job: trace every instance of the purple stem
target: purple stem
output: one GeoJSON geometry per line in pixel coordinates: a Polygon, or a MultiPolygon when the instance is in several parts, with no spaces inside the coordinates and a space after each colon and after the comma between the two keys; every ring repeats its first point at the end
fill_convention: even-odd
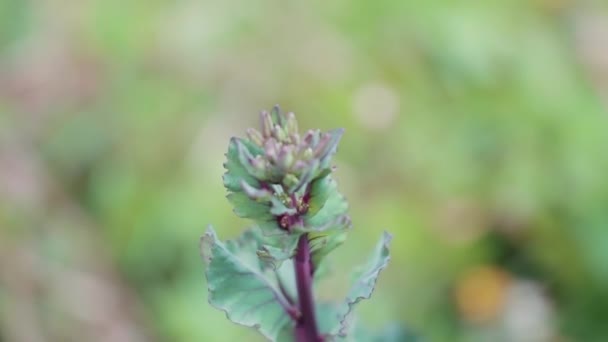
{"type": "Polygon", "coordinates": [[[295,334],[296,342],[322,342],[323,340],[319,333],[316,320],[314,301],[312,290],[312,277],[310,257],[310,248],[307,234],[302,234],[299,239],[294,264],[299,306],[300,307],[301,317],[296,321],[295,334]]]}

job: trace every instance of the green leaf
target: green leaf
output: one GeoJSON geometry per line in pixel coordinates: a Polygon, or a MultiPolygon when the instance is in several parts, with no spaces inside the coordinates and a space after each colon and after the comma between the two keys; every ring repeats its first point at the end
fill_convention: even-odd
{"type": "Polygon", "coordinates": [[[299,176],[299,181],[295,184],[290,187],[289,191],[290,193],[299,192],[303,190],[307,184],[308,184],[316,177],[318,177],[319,171],[319,161],[313,158],[308,164],[303,172],[299,176]]]}
{"type": "Polygon", "coordinates": [[[330,342],[418,342],[420,339],[403,326],[397,323],[392,323],[386,326],[379,331],[372,331],[362,324],[361,320],[352,313],[349,317],[349,322],[346,333],[341,335],[332,334],[336,324],[339,324],[339,317],[340,305],[329,302],[319,302],[316,308],[316,315],[320,332],[326,337],[325,341],[330,342]]]}
{"type": "Polygon", "coordinates": [[[287,259],[274,271],[276,276],[282,286],[282,289],[286,295],[293,299],[295,303],[298,297],[297,292],[296,278],[295,275],[294,259],[287,259]]]}
{"type": "Polygon", "coordinates": [[[209,303],[215,307],[225,312],[228,319],[235,323],[256,329],[269,340],[276,341],[292,323],[286,310],[290,305],[287,299],[280,291],[276,280],[262,270],[256,254],[258,237],[251,233],[246,233],[236,241],[224,243],[219,241],[214,230],[210,226],[206,233],[201,239],[201,251],[206,264],[206,275],[209,293],[209,303]]]}
{"type": "MultiPolygon", "coordinates": [[[[409,330],[397,323],[393,323],[386,326],[379,331],[373,331],[364,326],[359,319],[353,318],[349,325],[349,330],[346,335],[338,336],[329,336],[325,341],[332,342],[415,342],[422,341],[416,335],[412,334],[409,330]]],[[[329,307],[330,310],[336,308],[329,307]]],[[[329,320],[334,317],[329,316],[329,320]]]]}
{"type": "Polygon", "coordinates": [[[331,252],[342,244],[346,239],[347,235],[347,231],[343,230],[331,230],[329,231],[308,233],[311,250],[311,256],[313,264],[315,268],[315,272],[320,268],[325,257],[331,252]]]}
{"type": "Polygon", "coordinates": [[[413,342],[421,340],[409,331],[399,324],[391,324],[387,326],[381,331],[373,333],[366,332],[358,327],[355,331],[355,336],[364,336],[366,335],[370,337],[365,338],[357,339],[361,341],[378,342],[413,342]]]}
{"type": "Polygon", "coordinates": [[[270,217],[270,218],[262,220],[256,221],[256,226],[263,232],[266,237],[281,237],[288,234],[286,230],[284,230],[278,225],[277,221],[274,217],[270,217]]]}
{"type": "Polygon", "coordinates": [[[250,185],[246,181],[241,181],[241,188],[244,193],[250,198],[258,202],[267,202],[271,201],[273,196],[272,192],[266,189],[262,188],[256,188],[250,185]]]}
{"type": "MultiPolygon", "coordinates": [[[[266,180],[266,167],[262,157],[255,154],[255,149],[252,150],[251,146],[255,146],[255,148],[259,148],[250,142],[246,140],[239,139],[237,142],[238,157],[242,167],[247,171],[247,173],[259,180],[266,180]],[[256,158],[257,155],[260,158],[256,158]]],[[[262,151],[261,149],[258,151],[262,151]]]]}
{"type": "Polygon", "coordinates": [[[269,220],[273,218],[270,212],[270,204],[256,201],[248,197],[245,193],[241,192],[235,192],[227,195],[228,200],[230,201],[234,208],[233,210],[236,215],[243,218],[248,218],[254,220],[269,220]]]}
{"type": "Polygon", "coordinates": [[[339,312],[340,306],[338,303],[330,302],[318,302],[315,309],[318,327],[321,334],[330,337],[329,341],[335,340],[337,336],[335,336],[336,331],[339,326],[340,321],[339,312]]]}
{"type": "Polygon", "coordinates": [[[349,315],[348,329],[339,336],[337,333],[341,318],[340,316],[341,304],[330,302],[322,302],[317,305],[316,312],[319,329],[322,335],[326,336],[325,341],[330,342],[369,342],[374,341],[374,335],[363,329],[354,315],[349,315]]]}
{"type": "MultiPolygon", "coordinates": [[[[384,232],[373,253],[368,259],[368,263],[357,272],[348,294],[344,302],[338,306],[333,307],[329,306],[325,307],[327,312],[318,312],[324,316],[323,332],[329,336],[333,336],[335,340],[343,340],[353,328],[353,323],[354,319],[353,312],[354,306],[362,300],[370,298],[373,292],[379,274],[388,264],[390,258],[389,251],[389,244],[392,238],[390,234],[384,232]]],[[[351,341],[349,338],[345,341],[351,341]]],[[[357,342],[361,339],[355,339],[357,342]]]]}
{"type": "Polygon", "coordinates": [[[259,245],[263,243],[263,238],[259,230],[255,229],[249,229],[241,234],[238,239],[225,241],[224,243],[228,251],[244,263],[254,269],[260,268],[263,264],[255,256],[252,252],[257,250],[259,245]]]}
{"type": "Polygon", "coordinates": [[[324,229],[330,228],[333,223],[346,213],[348,209],[348,203],[343,195],[338,192],[336,182],[328,175],[314,181],[311,186],[311,198],[308,211],[304,218],[305,226],[310,228],[319,227],[325,227],[324,229]]]}
{"type": "Polygon", "coordinates": [[[356,275],[355,280],[350,289],[345,302],[340,311],[341,322],[341,326],[340,330],[343,330],[345,322],[347,321],[349,315],[352,311],[354,306],[362,300],[370,298],[374,290],[379,273],[387,266],[390,259],[389,246],[392,237],[389,233],[384,232],[381,239],[377,244],[373,254],[368,258],[368,262],[356,275]]]}
{"type": "Polygon", "coordinates": [[[258,257],[268,265],[270,265],[273,269],[277,269],[281,266],[282,262],[293,257],[295,253],[300,234],[287,234],[274,237],[267,237],[260,248],[257,252],[258,257]]]}
{"type": "Polygon", "coordinates": [[[321,168],[329,168],[331,161],[331,159],[336,152],[338,144],[341,138],[344,133],[344,129],[340,128],[339,129],[335,129],[325,133],[329,135],[329,140],[327,144],[319,156],[321,168]]]}
{"type": "Polygon", "coordinates": [[[329,198],[331,194],[337,192],[337,184],[329,174],[325,176],[315,180],[311,183],[310,196],[311,200],[310,201],[308,210],[307,215],[311,217],[317,214],[325,204],[329,198]]]}
{"type": "Polygon", "coordinates": [[[248,172],[246,168],[242,164],[240,160],[238,147],[239,143],[245,146],[253,156],[259,155],[263,153],[262,149],[251,142],[240,138],[233,137],[230,141],[227,154],[226,152],[227,161],[224,165],[227,171],[222,178],[225,186],[229,191],[236,192],[241,192],[241,182],[244,181],[251,186],[257,188],[259,184],[258,180],[248,172]]]}
{"type": "Polygon", "coordinates": [[[272,203],[270,211],[272,215],[278,216],[286,214],[288,215],[292,215],[296,214],[297,210],[295,208],[291,208],[287,207],[284,203],[275,196],[271,197],[271,203],[272,203]]]}

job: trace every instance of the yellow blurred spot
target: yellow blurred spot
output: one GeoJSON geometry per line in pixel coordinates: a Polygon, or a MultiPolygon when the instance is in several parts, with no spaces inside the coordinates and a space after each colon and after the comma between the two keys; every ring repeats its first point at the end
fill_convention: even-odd
{"type": "Polygon", "coordinates": [[[496,318],[500,315],[504,307],[507,289],[510,281],[509,275],[504,271],[494,266],[483,266],[472,270],[464,274],[457,284],[455,295],[456,305],[461,316],[464,320],[475,323],[484,323],[496,318]]]}

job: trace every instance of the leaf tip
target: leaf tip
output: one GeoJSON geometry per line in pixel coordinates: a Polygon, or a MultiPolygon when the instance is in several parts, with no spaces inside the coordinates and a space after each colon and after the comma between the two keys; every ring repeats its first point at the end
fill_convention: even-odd
{"type": "Polygon", "coordinates": [[[384,245],[388,248],[393,238],[393,235],[387,231],[383,231],[382,240],[384,245]]]}
{"type": "Polygon", "coordinates": [[[212,226],[208,225],[204,235],[200,239],[200,253],[202,258],[207,266],[211,262],[212,254],[211,250],[213,244],[216,239],[216,234],[212,226]]]}

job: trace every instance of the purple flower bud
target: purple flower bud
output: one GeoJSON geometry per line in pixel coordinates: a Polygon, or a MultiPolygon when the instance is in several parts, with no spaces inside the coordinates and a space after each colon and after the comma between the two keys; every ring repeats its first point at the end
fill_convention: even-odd
{"type": "Polygon", "coordinates": [[[271,139],[267,139],[264,145],[265,155],[271,162],[275,163],[278,157],[278,150],[277,141],[273,138],[269,138],[271,139]]]}
{"type": "Polygon", "coordinates": [[[292,171],[298,174],[305,170],[308,166],[309,164],[302,160],[296,160],[292,168],[292,171]]]}
{"type": "Polygon", "coordinates": [[[274,184],[281,184],[289,188],[300,187],[305,183],[309,182],[318,177],[323,172],[328,170],[331,157],[334,153],[342,131],[338,130],[324,133],[319,130],[309,130],[301,139],[298,130],[298,124],[294,113],[290,112],[286,114],[281,113],[277,105],[271,112],[265,111],[260,112],[261,130],[247,129],[247,135],[251,143],[248,148],[239,148],[239,158],[248,172],[256,178],[274,184]],[[254,151],[253,145],[262,147],[262,154],[259,156],[260,151],[254,151]],[[288,173],[296,178],[287,177],[288,173]],[[255,153],[255,158],[250,154],[255,153]]]}
{"type": "Polygon", "coordinates": [[[311,130],[308,130],[304,136],[304,138],[303,139],[305,144],[309,146],[313,145],[315,131],[311,130]]]}
{"type": "Polygon", "coordinates": [[[295,133],[290,135],[290,142],[295,145],[299,145],[300,143],[300,137],[298,133],[295,133]]]}

